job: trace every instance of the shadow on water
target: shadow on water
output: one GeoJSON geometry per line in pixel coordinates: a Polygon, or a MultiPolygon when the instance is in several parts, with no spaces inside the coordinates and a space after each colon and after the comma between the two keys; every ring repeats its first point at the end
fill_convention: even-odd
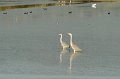
{"type": "Polygon", "coordinates": [[[83,0],[52,0],[57,2],[53,3],[41,4],[26,4],[24,5],[20,4],[22,5],[18,5],[4,6],[0,6],[0,11],[11,10],[12,9],[25,8],[29,8],[38,7],[43,8],[51,6],[62,6],[74,4],[83,4],[93,2],[116,2],[114,1],[99,1],[85,0],[81,1],[83,0]]]}

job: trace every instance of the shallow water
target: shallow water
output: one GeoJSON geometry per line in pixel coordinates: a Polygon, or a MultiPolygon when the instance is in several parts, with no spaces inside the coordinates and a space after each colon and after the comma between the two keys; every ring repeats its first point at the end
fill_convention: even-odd
{"type": "Polygon", "coordinates": [[[51,79],[54,76],[58,76],[70,78],[82,76],[119,76],[120,70],[120,55],[119,51],[120,45],[119,29],[120,21],[119,23],[120,17],[120,4],[118,3],[97,3],[97,8],[92,8],[90,3],[87,4],[82,4],[58,6],[53,6],[47,7],[46,6],[47,10],[44,10],[44,9],[40,7],[28,8],[14,9],[2,11],[0,13],[0,64],[0,74],[10,74],[15,75],[13,74],[20,75],[31,75],[52,76],[51,79]],[[63,55],[61,51],[62,51],[59,41],[59,33],[63,33],[64,39],[65,40],[69,43],[69,37],[66,33],[71,32],[73,35],[73,39],[78,46],[83,50],[81,53],[73,54],[72,50],[71,48],[70,51],[65,51],[63,55]],[[62,62],[60,64],[60,54],[62,54],[62,62]],[[7,15],[2,13],[7,12],[7,15]],[[28,12],[28,15],[23,13],[28,12]],[[69,70],[70,65],[71,66],[71,70],[69,70]],[[71,58],[73,60],[70,62],[71,58]],[[72,13],[68,12],[72,11],[72,13]],[[32,13],[29,12],[32,11],[32,13]]]}

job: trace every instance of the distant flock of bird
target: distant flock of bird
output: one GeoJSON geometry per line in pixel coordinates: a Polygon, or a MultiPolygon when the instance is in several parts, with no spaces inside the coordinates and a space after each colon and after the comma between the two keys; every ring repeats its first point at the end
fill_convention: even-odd
{"type": "Polygon", "coordinates": [[[83,51],[81,50],[83,49],[80,49],[77,45],[73,43],[73,37],[72,33],[67,33],[70,37],[70,44],[67,44],[67,43],[63,41],[63,35],[62,34],[58,34],[60,35],[60,42],[63,50],[66,50],[68,48],[72,48],[74,52],[74,53],[79,52],[83,51]]]}
{"type": "MultiPolygon", "coordinates": [[[[96,8],[96,4],[92,4],[92,8],[96,8]]],[[[31,11],[29,12],[24,12],[24,14],[28,14],[33,12],[31,11]]],[[[47,8],[43,8],[43,10],[47,10],[47,8]]],[[[3,14],[7,14],[7,12],[3,12],[3,14]]],[[[67,12],[70,13],[72,13],[72,11],[67,12]]]]}

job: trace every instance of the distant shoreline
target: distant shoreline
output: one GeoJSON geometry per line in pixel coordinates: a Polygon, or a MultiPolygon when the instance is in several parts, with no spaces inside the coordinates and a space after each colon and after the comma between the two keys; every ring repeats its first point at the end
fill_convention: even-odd
{"type": "Polygon", "coordinates": [[[108,2],[112,1],[111,2],[115,1],[120,2],[120,0],[93,0],[96,1],[110,1],[108,2]]]}
{"type": "MultiPolygon", "coordinates": [[[[120,0],[71,0],[72,1],[76,1],[80,2],[78,1],[85,2],[117,2],[115,1],[120,2],[120,0]]],[[[69,1],[69,0],[65,0],[65,1],[69,1]]]]}
{"type": "Polygon", "coordinates": [[[61,2],[57,3],[53,3],[41,4],[25,4],[21,5],[23,4],[19,5],[12,5],[0,6],[0,11],[10,10],[13,9],[22,8],[26,8],[39,7],[44,8],[50,6],[62,6],[72,4],[80,4],[94,2],[120,2],[120,0],[70,0],[73,2],[71,3],[70,4],[69,0],[65,0],[66,2],[65,3],[61,2]]]}

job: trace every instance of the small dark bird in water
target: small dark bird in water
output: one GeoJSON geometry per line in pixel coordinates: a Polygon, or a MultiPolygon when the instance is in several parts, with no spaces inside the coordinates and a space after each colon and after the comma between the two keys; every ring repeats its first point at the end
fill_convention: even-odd
{"type": "Polygon", "coordinates": [[[107,13],[110,14],[110,12],[107,13]]]}
{"type": "Polygon", "coordinates": [[[32,13],[32,11],[28,12],[31,13],[32,13]]]}
{"type": "Polygon", "coordinates": [[[28,12],[23,13],[26,14],[28,14],[28,12]]]}
{"type": "Polygon", "coordinates": [[[43,10],[47,10],[47,8],[43,8],[43,10]]]}
{"type": "Polygon", "coordinates": [[[3,12],[3,14],[7,14],[7,12],[3,12]]]}
{"type": "Polygon", "coordinates": [[[71,11],[67,13],[72,13],[72,11],[71,11]]]}

